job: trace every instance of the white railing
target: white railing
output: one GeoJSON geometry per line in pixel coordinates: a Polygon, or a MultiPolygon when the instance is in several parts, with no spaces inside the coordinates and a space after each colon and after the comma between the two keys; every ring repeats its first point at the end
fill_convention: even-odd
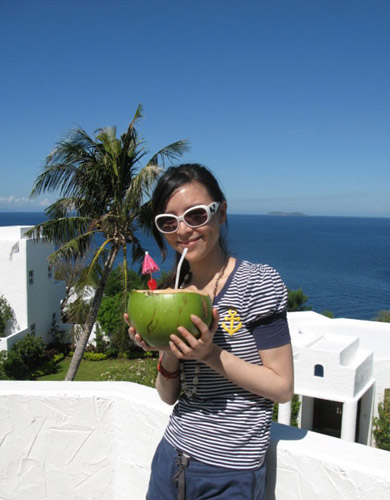
{"type": "MultiPolygon", "coordinates": [[[[150,463],[155,448],[163,433],[171,408],[161,403],[155,390],[135,384],[122,382],[11,382],[0,382],[0,497],[9,500],[61,500],[79,499],[88,500],[144,500],[147,487],[150,463]]],[[[384,500],[390,498],[390,453],[361,445],[274,423],[272,431],[272,440],[268,456],[267,478],[269,486],[267,500],[347,500],[384,500]]]]}
{"type": "Polygon", "coordinates": [[[20,330],[7,336],[8,337],[1,337],[0,340],[0,351],[2,350],[6,351],[10,350],[15,343],[23,339],[28,333],[28,329],[23,329],[25,330],[20,330]]]}

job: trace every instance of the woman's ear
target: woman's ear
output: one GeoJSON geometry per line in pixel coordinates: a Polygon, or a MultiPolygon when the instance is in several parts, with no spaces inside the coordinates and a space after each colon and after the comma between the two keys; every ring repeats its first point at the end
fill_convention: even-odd
{"type": "Polygon", "coordinates": [[[225,201],[223,201],[220,205],[218,213],[219,215],[219,221],[221,225],[225,223],[227,218],[227,202],[225,201]]]}

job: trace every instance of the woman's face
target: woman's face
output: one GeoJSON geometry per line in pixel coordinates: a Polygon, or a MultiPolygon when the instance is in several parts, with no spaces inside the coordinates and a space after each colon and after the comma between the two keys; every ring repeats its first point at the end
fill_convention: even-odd
{"type": "MultiPolygon", "coordinates": [[[[220,225],[224,223],[226,219],[226,202],[222,202],[216,214],[214,214],[206,225],[196,228],[189,227],[184,221],[180,221],[178,230],[174,233],[164,234],[167,243],[180,253],[183,253],[184,248],[188,248],[186,259],[190,262],[200,261],[210,255],[210,252],[216,251],[220,251],[219,245],[220,225]]],[[[191,182],[182,186],[175,190],[167,202],[165,209],[165,213],[169,213],[180,217],[187,209],[197,205],[208,205],[216,200],[212,199],[206,188],[201,184],[197,182],[191,182]]]]}

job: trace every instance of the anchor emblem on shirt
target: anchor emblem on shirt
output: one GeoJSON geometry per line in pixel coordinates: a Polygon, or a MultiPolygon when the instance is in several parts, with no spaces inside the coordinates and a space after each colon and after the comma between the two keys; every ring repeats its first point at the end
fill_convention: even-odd
{"type": "Polygon", "coordinates": [[[241,319],[238,315],[237,311],[232,309],[229,309],[228,313],[229,314],[224,317],[225,321],[221,324],[223,329],[231,336],[235,333],[241,328],[242,324],[241,319]]]}

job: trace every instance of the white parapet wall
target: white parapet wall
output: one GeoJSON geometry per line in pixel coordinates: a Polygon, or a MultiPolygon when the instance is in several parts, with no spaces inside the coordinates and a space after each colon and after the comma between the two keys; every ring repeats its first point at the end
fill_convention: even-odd
{"type": "MultiPolygon", "coordinates": [[[[171,409],[160,401],[154,389],[126,382],[6,382],[0,382],[0,496],[2,500],[144,500],[153,452],[164,431],[171,409]]],[[[390,496],[390,453],[361,445],[274,423],[268,459],[267,477],[269,485],[267,500],[358,500],[388,500],[390,496]]]]}

